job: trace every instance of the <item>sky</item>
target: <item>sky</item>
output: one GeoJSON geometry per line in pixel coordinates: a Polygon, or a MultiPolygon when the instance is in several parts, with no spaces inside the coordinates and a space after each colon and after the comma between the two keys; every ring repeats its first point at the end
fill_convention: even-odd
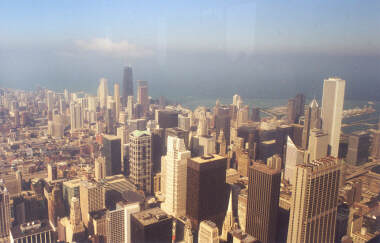
{"type": "Polygon", "coordinates": [[[277,0],[161,1],[131,1],[61,0],[57,1],[27,0],[1,0],[0,5],[0,87],[32,89],[38,85],[57,90],[67,88],[72,91],[82,90],[95,93],[100,78],[107,77],[110,86],[115,82],[121,82],[123,65],[133,66],[135,80],[148,80],[152,96],[164,95],[169,97],[188,96],[232,96],[235,92],[250,98],[283,98],[291,96],[298,92],[303,92],[309,96],[320,96],[323,79],[332,76],[339,76],[347,80],[346,98],[380,100],[380,7],[380,1],[324,0],[315,1],[277,0]]]}

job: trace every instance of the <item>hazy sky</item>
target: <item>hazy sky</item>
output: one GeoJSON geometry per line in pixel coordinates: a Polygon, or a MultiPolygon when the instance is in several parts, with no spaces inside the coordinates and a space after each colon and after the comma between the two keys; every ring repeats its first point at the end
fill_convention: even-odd
{"type": "Polygon", "coordinates": [[[349,0],[335,1],[328,0],[318,1],[263,0],[259,1],[220,0],[216,1],[119,1],[69,0],[34,1],[2,0],[0,4],[0,87],[34,88],[38,84],[55,89],[67,87],[72,90],[83,90],[94,92],[101,76],[108,78],[110,83],[121,81],[123,65],[132,64],[135,78],[148,80],[152,94],[173,96],[188,95],[231,95],[235,92],[252,97],[286,97],[298,91],[311,95],[319,95],[323,78],[334,75],[347,79],[347,94],[349,98],[380,99],[380,1],[353,1],[349,0]]]}

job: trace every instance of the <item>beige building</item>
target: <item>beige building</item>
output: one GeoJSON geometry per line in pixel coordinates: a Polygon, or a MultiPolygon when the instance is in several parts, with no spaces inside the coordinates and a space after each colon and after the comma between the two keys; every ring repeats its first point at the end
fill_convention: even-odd
{"type": "Polygon", "coordinates": [[[218,228],[214,222],[207,220],[206,221],[202,221],[199,226],[198,241],[198,243],[219,243],[219,237],[218,228]]]}
{"type": "Polygon", "coordinates": [[[327,157],[305,164],[297,165],[295,183],[293,188],[287,242],[290,243],[304,243],[330,242],[334,242],[337,211],[337,207],[339,183],[341,168],[340,162],[335,157],[327,157]]]}
{"type": "Polygon", "coordinates": [[[90,214],[92,212],[100,210],[104,208],[105,208],[105,199],[104,195],[103,188],[99,186],[95,183],[85,181],[81,183],[80,188],[80,200],[82,219],[86,227],[88,227],[90,214]]]}

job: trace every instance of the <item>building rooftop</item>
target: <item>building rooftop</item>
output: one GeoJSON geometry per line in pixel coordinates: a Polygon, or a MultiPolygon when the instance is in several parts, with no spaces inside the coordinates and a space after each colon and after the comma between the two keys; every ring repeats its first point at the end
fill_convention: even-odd
{"type": "Polygon", "coordinates": [[[136,130],[132,132],[131,135],[135,137],[139,137],[145,135],[149,136],[152,134],[148,131],[146,131],[136,130]]]}
{"type": "Polygon", "coordinates": [[[271,168],[265,164],[264,163],[254,162],[253,161],[253,165],[250,167],[255,169],[257,170],[265,173],[268,174],[272,175],[280,173],[282,171],[279,169],[275,169],[271,168]]]}
{"type": "Polygon", "coordinates": [[[29,235],[36,234],[52,230],[48,220],[44,220],[39,220],[30,222],[15,226],[16,227],[11,228],[11,233],[13,238],[16,239],[25,237],[29,235]]]}
{"type": "Polygon", "coordinates": [[[191,160],[200,164],[207,163],[215,161],[222,159],[226,158],[225,157],[215,154],[208,154],[210,155],[205,155],[197,157],[195,157],[191,158],[191,160]]]}
{"type": "Polygon", "coordinates": [[[132,214],[133,217],[139,221],[142,225],[147,226],[164,220],[171,219],[172,217],[164,212],[164,211],[157,207],[156,207],[132,214]]]}
{"type": "Polygon", "coordinates": [[[120,139],[120,137],[113,135],[104,134],[103,137],[104,138],[108,140],[116,140],[120,139]]]}

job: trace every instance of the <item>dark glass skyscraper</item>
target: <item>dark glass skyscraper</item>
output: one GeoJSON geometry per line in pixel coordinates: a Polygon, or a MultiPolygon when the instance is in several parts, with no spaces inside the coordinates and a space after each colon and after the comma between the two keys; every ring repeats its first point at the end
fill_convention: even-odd
{"type": "Polygon", "coordinates": [[[123,75],[122,94],[122,101],[124,106],[128,105],[127,104],[128,95],[129,96],[133,96],[133,76],[132,67],[128,66],[127,65],[124,69],[123,75]]]}
{"type": "Polygon", "coordinates": [[[103,152],[105,159],[105,176],[110,176],[114,175],[122,173],[121,172],[121,139],[115,136],[107,135],[106,134],[103,138],[103,152]]]}

